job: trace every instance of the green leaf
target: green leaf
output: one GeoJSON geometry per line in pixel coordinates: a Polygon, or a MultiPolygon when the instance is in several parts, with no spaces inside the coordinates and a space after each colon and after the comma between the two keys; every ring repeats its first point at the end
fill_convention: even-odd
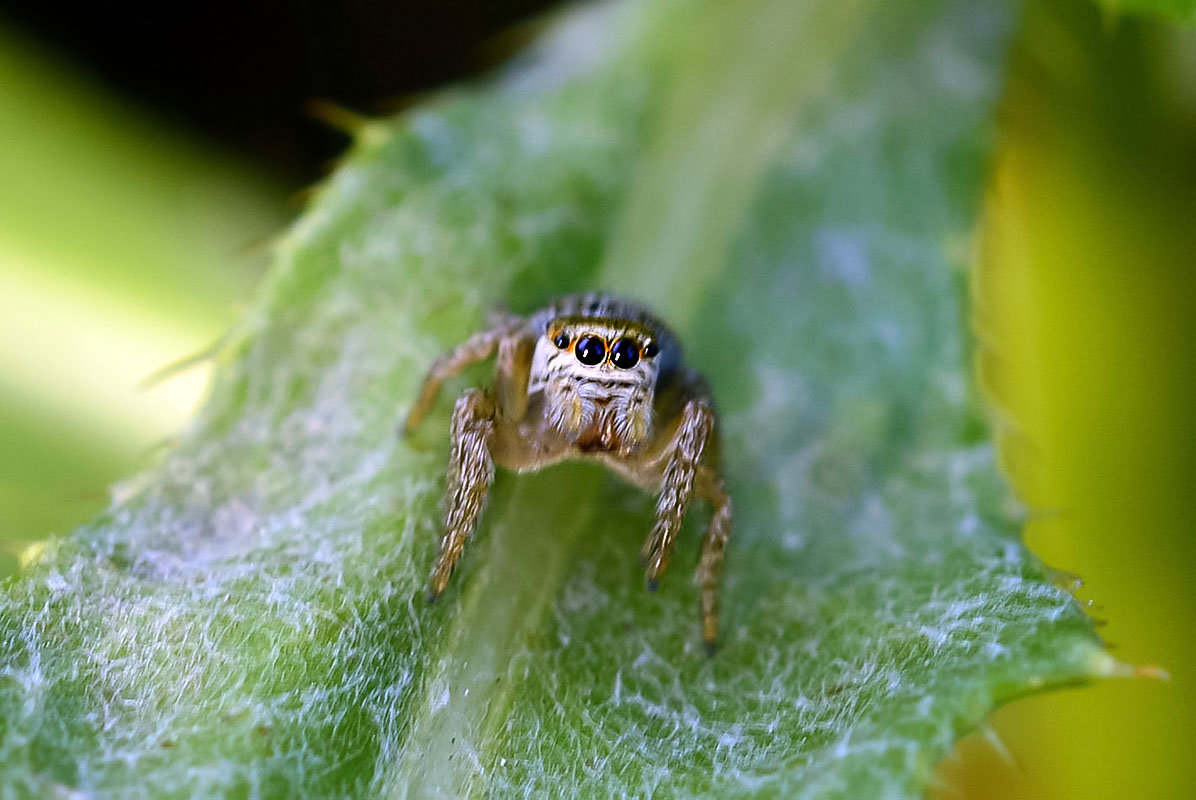
{"type": "Polygon", "coordinates": [[[401,120],[369,125],[312,207],[280,243],[271,275],[221,368],[209,404],[179,446],[101,519],[58,544],[8,586],[0,605],[0,773],[6,786],[39,794],[61,786],[140,795],[635,796],[916,797],[951,744],[996,705],[1031,691],[1080,681],[1113,670],[1081,610],[1019,542],[1015,513],[969,392],[959,265],[977,210],[1009,20],[1006,4],[665,0],[574,12],[525,63],[485,88],[452,94],[401,120]],[[410,444],[394,433],[432,357],[478,328],[497,304],[527,313],[555,294],[600,287],[643,298],[676,324],[692,362],[708,373],[721,408],[725,466],[738,509],[725,586],[721,651],[707,659],[699,646],[693,570],[704,511],[693,514],[660,592],[646,594],[635,556],[651,525],[652,500],[589,463],[498,477],[478,534],[442,602],[430,608],[421,598],[438,534],[450,397],[410,444]]]}

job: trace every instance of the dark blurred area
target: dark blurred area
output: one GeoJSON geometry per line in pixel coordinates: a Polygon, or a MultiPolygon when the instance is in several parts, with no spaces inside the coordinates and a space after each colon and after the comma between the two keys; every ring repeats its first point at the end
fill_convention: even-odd
{"type": "Polygon", "coordinates": [[[407,0],[342,0],[335,2],[252,0],[175,4],[125,2],[105,3],[0,0],[0,20],[31,35],[49,49],[69,56],[92,75],[137,102],[257,158],[288,181],[307,183],[325,172],[327,163],[345,148],[344,136],[313,117],[307,106],[312,100],[324,100],[368,115],[397,109],[421,93],[482,73],[504,59],[530,35],[530,26],[521,24],[557,3],[551,0],[439,0],[430,3],[407,0]]]}

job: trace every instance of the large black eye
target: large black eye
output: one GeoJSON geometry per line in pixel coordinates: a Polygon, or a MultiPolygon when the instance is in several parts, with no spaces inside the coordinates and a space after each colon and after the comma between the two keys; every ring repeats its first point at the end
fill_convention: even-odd
{"type": "Polygon", "coordinates": [[[590,335],[582,337],[578,342],[575,349],[575,354],[579,362],[588,366],[593,366],[602,363],[606,356],[605,342],[599,337],[590,335]]]}
{"type": "Polygon", "coordinates": [[[570,336],[562,332],[557,334],[553,339],[553,342],[556,347],[563,350],[568,348],[571,342],[570,336]]]}
{"type": "Polygon", "coordinates": [[[633,340],[627,339],[620,339],[612,345],[610,357],[613,364],[620,369],[629,369],[635,366],[638,362],[640,358],[640,353],[637,345],[633,340]]]}

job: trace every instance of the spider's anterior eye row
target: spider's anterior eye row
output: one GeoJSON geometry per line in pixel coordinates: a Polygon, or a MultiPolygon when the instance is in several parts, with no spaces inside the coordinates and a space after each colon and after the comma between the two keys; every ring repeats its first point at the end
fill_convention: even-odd
{"type": "MultiPolygon", "coordinates": [[[[605,339],[598,335],[586,334],[577,339],[574,354],[579,362],[587,366],[596,366],[602,363],[609,357],[612,364],[619,369],[632,369],[642,358],[654,358],[659,352],[657,344],[650,340],[642,345],[634,339],[622,338],[615,341],[608,349],[605,339]]],[[[553,336],[552,341],[559,350],[568,350],[574,341],[566,332],[560,332],[553,336]]]]}
{"type": "Polygon", "coordinates": [[[618,368],[623,369],[629,369],[635,366],[638,362],[640,358],[640,349],[634,341],[627,339],[619,339],[612,345],[610,356],[612,364],[618,368]]]}
{"type": "Polygon", "coordinates": [[[580,338],[575,349],[575,354],[579,362],[588,366],[594,366],[604,362],[606,355],[606,346],[604,340],[597,336],[588,335],[580,338]]]}

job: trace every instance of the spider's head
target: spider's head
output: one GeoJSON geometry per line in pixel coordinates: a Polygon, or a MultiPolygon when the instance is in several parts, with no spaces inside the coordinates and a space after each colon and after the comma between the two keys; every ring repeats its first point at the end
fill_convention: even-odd
{"type": "Polygon", "coordinates": [[[653,400],[659,369],[660,346],[655,333],[644,324],[629,319],[564,316],[550,320],[536,348],[533,382],[541,383],[544,389],[547,414],[554,427],[586,451],[630,451],[647,439],[651,429],[653,400]]]}

